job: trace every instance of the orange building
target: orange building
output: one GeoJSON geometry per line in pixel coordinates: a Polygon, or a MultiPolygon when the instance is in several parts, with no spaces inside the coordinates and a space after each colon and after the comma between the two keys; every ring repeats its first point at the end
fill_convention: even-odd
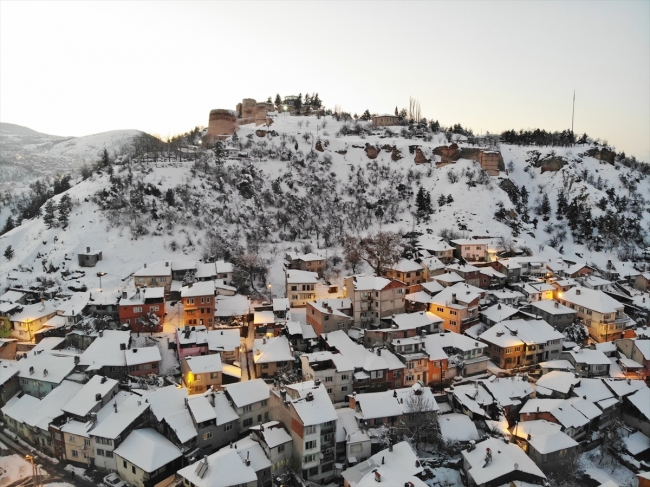
{"type": "Polygon", "coordinates": [[[184,308],[184,325],[202,325],[210,328],[213,326],[215,310],[215,285],[214,281],[203,281],[205,282],[190,283],[180,291],[184,308]]]}

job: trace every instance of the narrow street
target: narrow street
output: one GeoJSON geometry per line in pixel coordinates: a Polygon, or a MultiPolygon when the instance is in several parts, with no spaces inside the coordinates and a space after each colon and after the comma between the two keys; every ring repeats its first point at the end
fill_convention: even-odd
{"type": "MultiPolygon", "coordinates": [[[[37,450],[26,447],[12,439],[3,432],[0,432],[0,440],[8,449],[10,453],[20,455],[23,459],[27,455],[32,455],[37,457],[36,463],[41,465],[43,469],[48,475],[43,477],[42,484],[57,483],[66,483],[74,485],[78,487],[95,487],[96,484],[78,476],[72,476],[70,472],[64,469],[65,465],[61,463],[57,464],[50,461],[50,459],[43,455],[37,450]]],[[[32,486],[33,484],[31,475],[29,477],[21,479],[5,486],[5,487],[32,486]]]]}

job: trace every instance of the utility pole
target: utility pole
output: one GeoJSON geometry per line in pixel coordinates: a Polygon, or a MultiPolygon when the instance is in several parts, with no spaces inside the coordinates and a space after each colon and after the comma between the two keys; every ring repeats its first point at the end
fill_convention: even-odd
{"type": "Polygon", "coordinates": [[[574,121],[575,103],[575,90],[574,88],[573,100],[572,117],[572,136],[574,133],[574,121]]]}

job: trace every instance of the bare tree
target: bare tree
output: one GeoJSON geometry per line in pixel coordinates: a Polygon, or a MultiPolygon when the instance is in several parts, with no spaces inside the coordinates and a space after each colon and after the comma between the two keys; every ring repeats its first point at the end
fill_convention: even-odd
{"type": "Polygon", "coordinates": [[[425,396],[421,391],[413,390],[405,400],[406,419],[402,423],[406,434],[414,441],[416,448],[422,443],[429,443],[439,447],[444,447],[444,442],[432,400],[425,396]]]}
{"type": "Polygon", "coordinates": [[[421,120],[421,113],[420,102],[416,99],[410,96],[409,101],[409,106],[408,115],[409,119],[418,124],[421,120]]]}
{"type": "Polygon", "coordinates": [[[403,247],[401,242],[402,238],[399,234],[392,232],[380,231],[373,235],[370,235],[364,238],[360,238],[348,235],[342,239],[343,251],[346,261],[350,263],[354,262],[359,263],[359,259],[366,262],[374,270],[377,275],[383,275],[386,268],[395,264],[401,260],[403,251],[403,247]]]}

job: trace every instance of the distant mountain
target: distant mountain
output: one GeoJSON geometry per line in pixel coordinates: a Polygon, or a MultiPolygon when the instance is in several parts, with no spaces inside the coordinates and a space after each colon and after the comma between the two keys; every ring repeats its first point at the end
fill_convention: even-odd
{"type": "Polygon", "coordinates": [[[0,135],[7,135],[30,136],[37,136],[58,137],[42,133],[36,131],[27,127],[15,124],[0,122],[0,135]]]}
{"type": "Polygon", "coordinates": [[[116,130],[80,137],[64,137],[44,134],[23,126],[9,123],[0,123],[0,189],[10,189],[17,183],[28,183],[40,177],[66,174],[77,175],[81,166],[98,160],[105,147],[113,157],[122,154],[134,139],[143,132],[136,130],[116,130]]]}

